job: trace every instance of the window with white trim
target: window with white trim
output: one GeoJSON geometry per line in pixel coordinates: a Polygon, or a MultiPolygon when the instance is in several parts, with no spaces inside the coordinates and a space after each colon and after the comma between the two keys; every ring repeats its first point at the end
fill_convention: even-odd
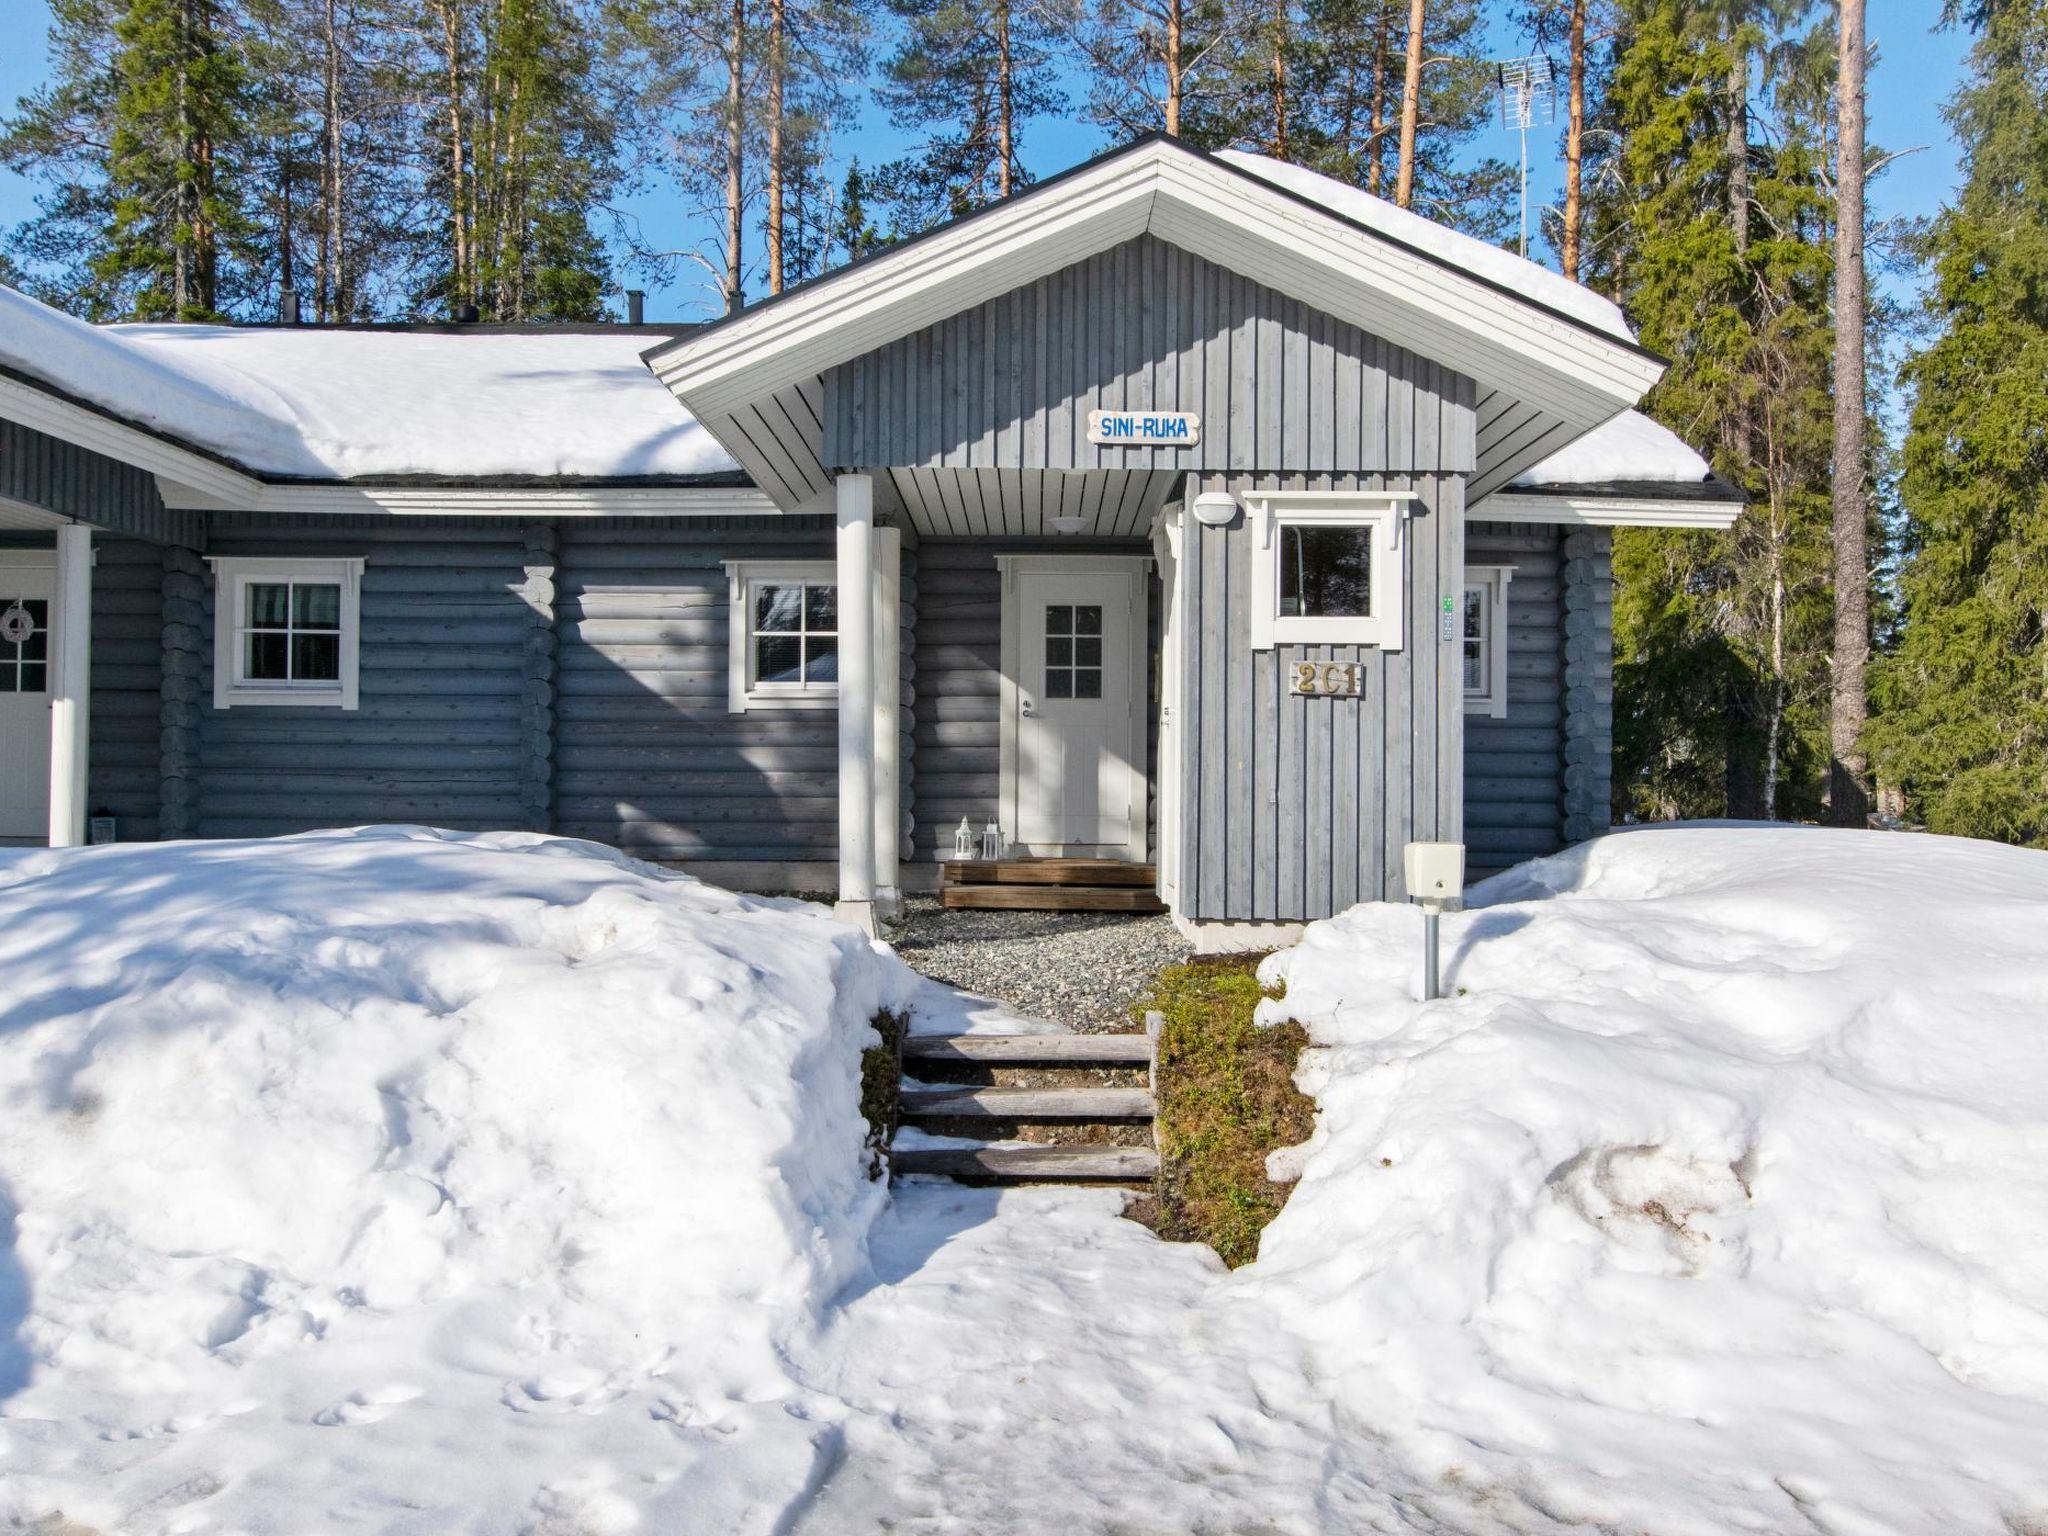
{"type": "Polygon", "coordinates": [[[834,707],[838,691],[838,593],[834,561],[727,561],[728,583],[729,712],[739,713],[757,709],[834,707]]]}
{"type": "Polygon", "coordinates": [[[1460,634],[1466,712],[1504,719],[1507,712],[1507,661],[1508,587],[1514,569],[1507,565],[1466,566],[1460,634]]]}
{"type": "Polygon", "coordinates": [[[1252,546],[1252,644],[1255,650],[1295,643],[1368,645],[1394,651],[1403,647],[1402,597],[1406,523],[1415,503],[1408,493],[1254,491],[1245,495],[1252,546]]]}
{"type": "Polygon", "coordinates": [[[356,709],[358,704],[360,558],[324,559],[217,557],[212,561],[215,573],[214,703],[217,709],[252,704],[356,709]]]}

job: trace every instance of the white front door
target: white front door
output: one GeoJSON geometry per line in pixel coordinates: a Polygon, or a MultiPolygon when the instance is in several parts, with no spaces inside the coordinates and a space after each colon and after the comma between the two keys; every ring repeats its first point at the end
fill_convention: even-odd
{"type": "Polygon", "coordinates": [[[0,551],[0,842],[47,841],[50,750],[51,625],[55,582],[54,557],[42,551],[0,551]]]}
{"type": "Polygon", "coordinates": [[[1143,711],[1147,702],[1144,561],[1141,557],[1012,556],[1005,560],[1005,700],[1009,710],[1004,779],[1005,832],[1018,853],[1145,858],[1146,778],[1143,711]]]}

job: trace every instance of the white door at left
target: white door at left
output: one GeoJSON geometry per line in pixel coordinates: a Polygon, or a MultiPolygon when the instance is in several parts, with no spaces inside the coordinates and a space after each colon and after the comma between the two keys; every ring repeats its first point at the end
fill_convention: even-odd
{"type": "Polygon", "coordinates": [[[55,581],[54,560],[40,551],[0,551],[0,842],[42,842],[47,839],[50,748],[51,627],[55,581]]]}

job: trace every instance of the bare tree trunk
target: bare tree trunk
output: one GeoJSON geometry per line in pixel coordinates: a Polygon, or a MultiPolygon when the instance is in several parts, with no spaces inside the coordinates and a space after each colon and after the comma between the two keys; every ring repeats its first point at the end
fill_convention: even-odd
{"type": "Polygon", "coordinates": [[[322,223],[320,249],[321,280],[316,309],[323,319],[340,319],[348,312],[342,272],[344,243],[342,208],[343,153],[340,96],[340,51],[336,0],[326,0],[323,16],[324,45],[322,162],[321,171],[322,223]]]}
{"type": "Polygon", "coordinates": [[[1780,773],[1779,759],[1787,701],[1785,638],[1787,598],[1784,555],[1785,535],[1782,501],[1774,470],[1771,515],[1771,542],[1769,603],[1771,678],[1763,769],[1761,817],[1766,820],[1777,820],[1777,796],[1780,773]]]}
{"type": "Polygon", "coordinates": [[[1167,0],[1165,12],[1163,72],[1165,89],[1164,118],[1164,131],[1168,137],[1179,137],[1181,130],[1183,95],[1183,0],[1167,0]]]}
{"type": "Polygon", "coordinates": [[[744,266],[743,261],[744,172],[743,69],[745,56],[746,0],[731,0],[726,108],[726,248],[725,301],[728,312],[737,312],[743,305],[744,266]]]}
{"type": "Polygon", "coordinates": [[[767,75],[767,251],[768,285],[771,294],[780,293],[785,285],[784,250],[784,110],[786,79],[786,0],[770,0],[770,26],[766,61],[767,75]]]}
{"type": "Polygon", "coordinates": [[[1750,205],[1748,84],[1749,80],[1749,58],[1747,44],[1738,26],[1728,87],[1729,113],[1725,146],[1727,165],[1729,211],[1734,247],[1738,256],[1746,256],[1749,248],[1750,205]]]}
{"type": "Polygon", "coordinates": [[[469,211],[466,178],[463,101],[465,85],[460,20],[456,7],[460,0],[436,0],[446,62],[447,101],[446,106],[451,181],[448,197],[454,264],[450,296],[451,311],[472,297],[472,261],[469,243],[469,211]]]}
{"type": "Polygon", "coordinates": [[[997,141],[998,161],[996,183],[998,199],[1007,200],[1012,194],[1012,165],[1015,153],[1014,134],[1014,91],[1011,19],[1011,10],[1008,0],[999,0],[996,12],[998,35],[997,109],[997,141]]]}
{"type": "Polygon", "coordinates": [[[1419,99],[1424,46],[1426,0],[1411,0],[1406,49],[1404,88],[1400,126],[1399,158],[1395,202],[1404,209],[1412,205],[1416,140],[1419,121],[1419,99]]]}
{"type": "Polygon", "coordinates": [[[1560,258],[1563,275],[1570,281],[1578,282],[1581,257],[1582,190],[1584,134],[1586,99],[1586,35],[1588,0],[1572,0],[1569,21],[1568,106],[1566,149],[1565,197],[1560,258]]]}
{"type": "Polygon", "coordinates": [[[1289,154],[1287,55],[1289,36],[1289,0],[1273,0],[1272,19],[1271,60],[1272,146],[1270,152],[1277,159],[1286,160],[1289,154]]]}
{"type": "Polygon", "coordinates": [[[1837,825],[1865,826],[1869,812],[1868,766],[1859,741],[1868,716],[1865,677],[1869,648],[1869,567],[1865,494],[1866,431],[1864,209],[1865,71],[1864,0],[1841,0],[1837,96],[1838,134],[1834,315],[1833,526],[1834,625],[1830,725],[1831,751],[1829,819],[1837,825]]]}
{"type": "Polygon", "coordinates": [[[1370,157],[1365,188],[1374,196],[1380,196],[1384,182],[1384,145],[1386,126],[1386,100],[1392,0],[1380,0],[1374,34],[1373,72],[1370,117],[1370,157]]]}

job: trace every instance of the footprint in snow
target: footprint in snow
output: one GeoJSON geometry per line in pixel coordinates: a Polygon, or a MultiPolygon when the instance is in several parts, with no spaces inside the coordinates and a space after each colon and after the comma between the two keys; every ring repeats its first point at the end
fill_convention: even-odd
{"type": "Polygon", "coordinates": [[[341,1403],[316,1413],[313,1418],[314,1424],[328,1427],[372,1423],[380,1421],[398,1408],[422,1395],[419,1389],[404,1384],[353,1392],[341,1403]]]}

